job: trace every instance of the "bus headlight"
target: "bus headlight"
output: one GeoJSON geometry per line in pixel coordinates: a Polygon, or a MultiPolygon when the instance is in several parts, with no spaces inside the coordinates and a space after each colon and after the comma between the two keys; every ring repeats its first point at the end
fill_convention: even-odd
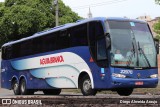
{"type": "Polygon", "coordinates": [[[112,76],[118,78],[126,78],[126,75],[114,73],[112,73],[112,76]]]}
{"type": "Polygon", "coordinates": [[[158,78],[158,74],[154,74],[149,76],[152,78],[158,78]]]}

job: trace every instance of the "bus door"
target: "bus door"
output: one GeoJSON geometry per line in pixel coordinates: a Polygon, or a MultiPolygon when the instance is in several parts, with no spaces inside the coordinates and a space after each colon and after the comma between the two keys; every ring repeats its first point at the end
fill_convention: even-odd
{"type": "Polygon", "coordinates": [[[107,58],[108,60],[107,55],[107,50],[106,37],[104,33],[103,27],[100,21],[93,21],[95,22],[90,22],[89,24],[88,35],[90,50],[91,55],[94,61],[98,66],[102,68],[106,68],[108,64],[107,65],[107,61],[108,63],[107,58]]]}
{"type": "Polygon", "coordinates": [[[108,65],[109,67],[108,54],[109,56],[107,49],[108,51],[107,47],[108,49],[108,43],[107,36],[105,35],[103,27],[100,21],[93,21],[95,22],[90,22],[89,25],[88,34],[90,35],[88,35],[90,51],[91,56],[94,62],[93,66],[91,66],[92,73],[94,81],[94,87],[97,88],[104,88],[104,90],[107,86],[107,82],[109,81],[109,73],[111,73],[106,71],[109,71],[108,65]]]}

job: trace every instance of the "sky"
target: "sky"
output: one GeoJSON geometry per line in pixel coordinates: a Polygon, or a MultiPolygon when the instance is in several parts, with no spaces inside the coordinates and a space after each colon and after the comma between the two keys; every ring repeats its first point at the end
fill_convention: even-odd
{"type": "MultiPolygon", "coordinates": [[[[155,0],[63,0],[64,3],[68,6],[75,12],[80,16],[85,18],[89,17],[87,15],[89,11],[89,6],[92,13],[93,17],[121,17],[136,18],[140,16],[149,15],[150,15],[152,19],[160,16],[160,5],[155,4],[155,0]]],[[[3,2],[5,0],[0,0],[0,2],[3,2]]]]}
{"type": "Polygon", "coordinates": [[[160,5],[155,4],[155,0],[63,0],[63,2],[67,5],[71,7],[71,9],[77,13],[81,16],[85,18],[86,18],[89,11],[89,6],[92,13],[93,17],[102,17],[100,16],[107,17],[123,17],[125,16],[129,18],[136,18],[140,16],[146,15],[150,15],[153,18],[160,16],[160,5]]]}

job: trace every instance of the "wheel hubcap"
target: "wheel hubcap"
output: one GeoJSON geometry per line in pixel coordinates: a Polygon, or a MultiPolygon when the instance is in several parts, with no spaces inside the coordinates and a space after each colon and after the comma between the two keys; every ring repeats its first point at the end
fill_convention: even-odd
{"type": "Polygon", "coordinates": [[[24,84],[22,84],[21,87],[21,91],[24,92],[25,88],[24,84]]]}
{"type": "Polygon", "coordinates": [[[86,93],[87,92],[91,89],[91,84],[90,80],[86,80],[87,81],[84,81],[83,85],[83,89],[86,93]]]}
{"type": "Polygon", "coordinates": [[[18,84],[16,82],[14,85],[14,89],[15,93],[17,89],[18,91],[18,84]]]}

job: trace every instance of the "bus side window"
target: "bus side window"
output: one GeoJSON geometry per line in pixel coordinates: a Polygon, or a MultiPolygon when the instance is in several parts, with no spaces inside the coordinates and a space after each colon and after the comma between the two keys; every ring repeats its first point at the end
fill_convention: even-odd
{"type": "Polygon", "coordinates": [[[2,50],[2,56],[1,54],[2,58],[3,59],[5,59],[3,60],[7,59],[6,54],[7,56],[7,51],[6,47],[3,47],[2,50]]]}
{"type": "Polygon", "coordinates": [[[20,57],[20,49],[19,51],[20,47],[20,43],[16,43],[18,44],[14,44],[12,45],[13,49],[12,51],[13,53],[13,58],[14,58],[20,57]]]}
{"type": "Polygon", "coordinates": [[[28,41],[21,42],[20,47],[20,57],[27,56],[27,55],[31,55],[32,53],[32,40],[26,40],[28,41]]]}
{"type": "Polygon", "coordinates": [[[56,42],[56,37],[55,33],[51,33],[51,34],[46,35],[44,39],[45,43],[44,43],[46,51],[45,49],[45,52],[51,51],[54,51],[56,48],[56,44],[55,40],[56,42]],[[46,41],[47,41],[47,42],[46,43],[46,41]]]}
{"type": "Polygon", "coordinates": [[[89,39],[90,49],[92,56],[96,61],[97,59],[97,42],[100,37],[104,35],[103,27],[102,26],[101,22],[94,21],[96,22],[90,22],[89,25],[89,39]]]}
{"type": "Polygon", "coordinates": [[[42,44],[41,39],[42,41],[41,37],[36,37],[38,38],[33,38],[32,47],[32,54],[37,54],[42,52],[42,44]]]}
{"type": "Polygon", "coordinates": [[[93,59],[97,64],[98,66],[102,67],[106,67],[107,65],[107,55],[106,42],[104,34],[104,32],[102,24],[100,21],[93,21],[95,22],[90,22],[89,25],[89,40],[90,52],[93,59]]]}
{"type": "Polygon", "coordinates": [[[12,46],[7,46],[7,59],[11,59],[12,57],[12,46]]]}
{"type": "Polygon", "coordinates": [[[59,49],[69,48],[70,46],[70,41],[69,37],[68,32],[67,30],[62,30],[64,31],[60,31],[59,34],[57,31],[57,35],[55,36],[57,36],[56,43],[56,48],[59,49]]]}
{"type": "Polygon", "coordinates": [[[90,53],[94,61],[96,61],[96,42],[95,29],[96,31],[95,26],[95,22],[91,22],[87,25],[89,26],[88,33],[89,34],[88,37],[89,41],[90,53]]]}
{"type": "Polygon", "coordinates": [[[106,54],[107,56],[106,50],[106,46],[105,42],[106,44],[105,39],[104,37],[100,39],[98,39],[97,44],[97,60],[106,60],[107,58],[107,57],[106,54]]]}
{"type": "Polygon", "coordinates": [[[71,43],[71,45],[72,47],[77,46],[87,46],[88,45],[87,36],[87,24],[83,24],[81,25],[80,25],[70,29],[71,43]]]}

